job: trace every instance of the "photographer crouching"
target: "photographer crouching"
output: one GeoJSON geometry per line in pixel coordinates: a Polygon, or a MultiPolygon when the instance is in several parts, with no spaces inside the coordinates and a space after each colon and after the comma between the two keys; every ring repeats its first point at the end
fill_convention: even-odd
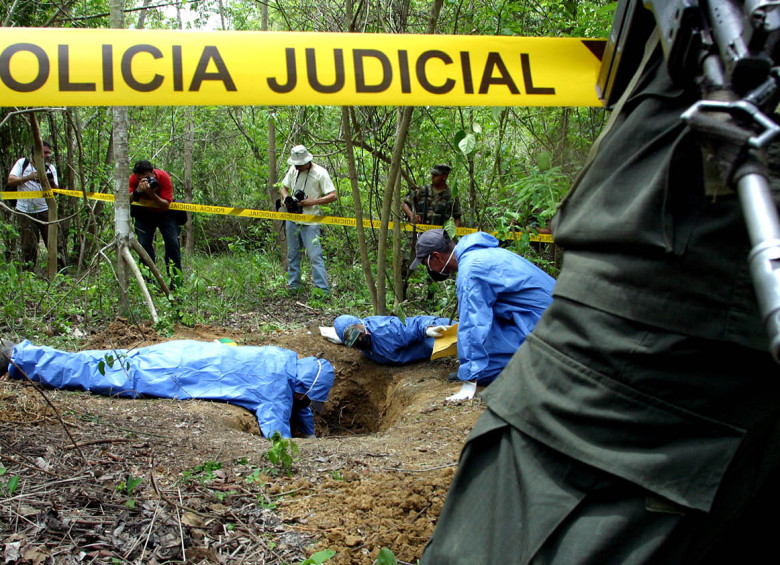
{"type": "Polygon", "coordinates": [[[173,189],[170,177],[165,171],[154,168],[148,160],[140,160],[134,165],[132,174],[129,179],[129,187],[132,201],[147,204],[147,206],[131,206],[131,215],[134,219],[136,236],[153,261],[155,261],[154,240],[155,230],[159,229],[165,243],[165,261],[171,288],[175,287],[182,273],[179,237],[179,228],[174,215],[168,208],[173,199],[173,189]]]}

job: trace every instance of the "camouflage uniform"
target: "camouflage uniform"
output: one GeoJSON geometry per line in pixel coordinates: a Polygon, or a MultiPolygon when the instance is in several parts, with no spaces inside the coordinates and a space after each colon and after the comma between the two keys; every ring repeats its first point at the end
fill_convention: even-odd
{"type": "Polygon", "coordinates": [[[415,215],[419,215],[421,219],[420,223],[428,225],[442,225],[451,217],[457,220],[461,218],[461,213],[459,199],[452,196],[450,189],[446,188],[441,191],[437,191],[429,184],[410,192],[408,197],[404,201],[411,209],[415,215]]]}

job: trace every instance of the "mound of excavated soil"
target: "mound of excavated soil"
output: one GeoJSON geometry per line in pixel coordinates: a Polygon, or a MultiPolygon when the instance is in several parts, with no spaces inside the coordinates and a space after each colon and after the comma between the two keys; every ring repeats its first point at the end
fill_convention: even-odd
{"type": "MultiPolygon", "coordinates": [[[[317,420],[318,439],[295,439],[299,450],[289,475],[265,457],[272,444],[261,436],[253,415],[238,407],[214,402],[118,399],[65,391],[38,391],[24,382],[0,380],[0,454],[6,473],[0,477],[0,535],[6,539],[6,562],[29,563],[133,562],[244,563],[296,563],[320,548],[337,551],[328,564],[371,564],[382,546],[390,548],[401,562],[415,563],[431,534],[453,474],[462,445],[483,407],[477,399],[461,405],[446,405],[443,398],[459,388],[446,382],[446,375],[457,366],[452,359],[388,368],[365,360],[359,352],[321,339],[314,327],[293,332],[254,333],[221,327],[178,328],[174,339],[212,340],[227,336],[244,345],[276,345],[297,351],[300,356],[319,355],[331,361],[337,373],[329,401],[317,420]],[[8,479],[19,476],[18,486],[10,493],[8,479]]],[[[89,348],[132,347],[162,341],[154,332],[119,321],[89,341],[89,348]]]]}

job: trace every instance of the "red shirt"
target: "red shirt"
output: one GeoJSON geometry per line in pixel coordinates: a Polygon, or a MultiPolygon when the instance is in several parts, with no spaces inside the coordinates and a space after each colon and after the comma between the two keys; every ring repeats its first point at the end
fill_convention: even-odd
{"type": "MultiPolygon", "coordinates": [[[[159,187],[156,191],[161,198],[169,202],[173,202],[173,189],[170,177],[165,171],[158,169],[154,169],[154,175],[157,179],[159,183],[159,187]]],[[[129,179],[129,189],[130,193],[134,192],[138,185],[141,179],[139,178],[133,173],[129,179]]],[[[151,200],[144,195],[140,195],[140,200],[151,200]]],[[[161,211],[152,207],[146,209],[153,211],[161,211]]]]}

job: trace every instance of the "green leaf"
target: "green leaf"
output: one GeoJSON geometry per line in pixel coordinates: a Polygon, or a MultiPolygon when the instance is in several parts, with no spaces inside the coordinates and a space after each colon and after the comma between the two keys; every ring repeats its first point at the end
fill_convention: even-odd
{"type": "Polygon", "coordinates": [[[387,548],[382,548],[379,553],[375,562],[375,565],[398,565],[398,562],[392,551],[387,548]]]}
{"type": "Polygon", "coordinates": [[[454,143],[455,145],[459,145],[462,140],[467,136],[466,132],[464,130],[460,130],[456,132],[454,139],[454,143]]]}
{"type": "Polygon", "coordinates": [[[474,150],[476,146],[476,137],[472,134],[467,134],[458,144],[459,148],[464,155],[470,155],[474,150]]]}
{"type": "Polygon", "coordinates": [[[105,376],[105,361],[101,360],[98,363],[98,370],[102,376],[105,376]]]}
{"type": "Polygon", "coordinates": [[[330,559],[334,556],[336,552],[330,549],[322,550],[317,552],[301,563],[300,565],[320,565],[324,563],[330,559]]]}
{"type": "Polygon", "coordinates": [[[472,127],[472,131],[476,134],[478,135],[482,133],[482,126],[478,123],[474,123],[472,127]]]}
{"type": "Polygon", "coordinates": [[[9,479],[5,487],[9,495],[13,495],[16,490],[18,486],[19,480],[19,475],[15,475],[9,479]]]}
{"type": "Polygon", "coordinates": [[[455,237],[457,228],[454,219],[450,217],[443,226],[444,231],[449,235],[451,239],[455,237]]]}

